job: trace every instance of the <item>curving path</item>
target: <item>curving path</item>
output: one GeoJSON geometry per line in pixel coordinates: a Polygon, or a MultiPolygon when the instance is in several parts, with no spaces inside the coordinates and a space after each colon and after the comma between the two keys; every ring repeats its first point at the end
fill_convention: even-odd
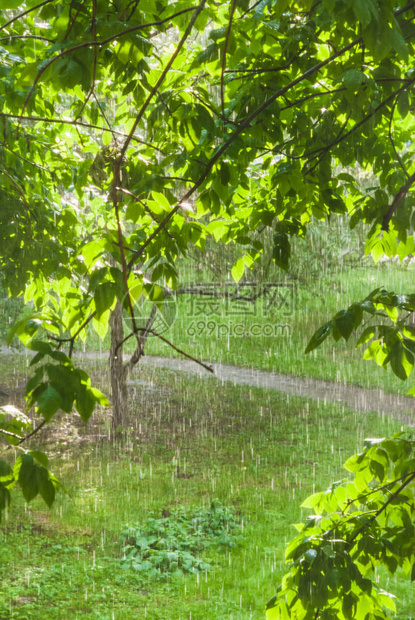
{"type": "MultiPolygon", "coordinates": [[[[402,396],[385,392],[380,389],[373,389],[310,378],[281,374],[273,372],[222,364],[212,364],[216,378],[221,382],[229,381],[235,384],[257,387],[274,390],[324,402],[334,402],[341,403],[360,412],[376,412],[400,419],[410,426],[415,426],[415,398],[402,396]]],[[[197,364],[187,359],[165,358],[150,356],[144,356],[139,363],[153,367],[163,367],[203,377],[212,377],[212,375],[197,364]]],[[[77,353],[78,358],[108,358],[108,353],[100,352],[77,353]]],[[[22,354],[18,351],[0,345],[0,355],[9,355],[22,354]]],[[[133,379],[131,383],[136,383],[133,379]]]]}
{"type": "MultiPolygon", "coordinates": [[[[273,372],[221,364],[213,364],[214,373],[217,379],[223,382],[228,381],[240,385],[246,385],[274,390],[324,402],[337,402],[362,412],[374,411],[400,418],[408,424],[415,426],[415,398],[386,393],[380,389],[372,389],[315,379],[281,374],[273,372]]],[[[140,362],[151,367],[164,367],[204,377],[211,377],[211,374],[190,360],[144,356],[140,362]]]]}

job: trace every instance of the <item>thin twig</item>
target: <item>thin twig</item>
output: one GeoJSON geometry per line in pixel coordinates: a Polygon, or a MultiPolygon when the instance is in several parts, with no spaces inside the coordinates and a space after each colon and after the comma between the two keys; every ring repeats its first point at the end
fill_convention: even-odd
{"type": "Polygon", "coordinates": [[[13,23],[23,17],[29,13],[34,11],[41,7],[54,1],[55,0],[45,0],[39,4],[32,7],[14,17],[4,24],[5,25],[0,26],[0,31],[6,28],[13,23]]]}
{"type": "Polygon", "coordinates": [[[222,56],[222,60],[221,75],[220,83],[221,103],[222,115],[225,119],[224,89],[224,77],[226,66],[226,57],[231,33],[232,25],[233,18],[236,7],[236,1],[238,0],[233,0],[230,11],[229,21],[227,30],[225,40],[222,56]]]}
{"type": "Polygon", "coordinates": [[[12,35],[5,37],[0,38],[0,42],[5,41],[7,41],[17,39],[35,39],[45,41],[52,44],[56,43],[52,40],[42,36],[38,35],[32,35],[26,34],[24,35],[12,35]]]}
{"type": "Polygon", "coordinates": [[[46,423],[46,420],[42,420],[42,422],[28,435],[24,437],[22,437],[18,443],[18,445],[19,445],[26,441],[34,435],[37,434],[46,423]]]}
{"type": "Polygon", "coordinates": [[[18,435],[12,432],[2,429],[0,429],[0,433],[5,435],[8,436],[15,438],[19,440],[21,439],[21,436],[18,435]]]}
{"type": "MultiPolygon", "coordinates": [[[[25,121],[52,123],[65,124],[84,127],[90,129],[95,129],[106,132],[110,132],[115,136],[127,137],[129,134],[115,130],[110,127],[109,128],[91,124],[82,121],[67,119],[60,119],[43,117],[33,116],[22,116],[15,114],[11,114],[0,112],[0,117],[18,119],[20,122],[25,121]]],[[[150,143],[133,136],[130,140],[142,144],[163,154],[165,153],[159,148],[150,143]]],[[[99,106],[98,100],[97,102],[99,106]]]]}
{"type": "Polygon", "coordinates": [[[403,185],[394,198],[392,203],[387,212],[384,216],[382,222],[382,231],[389,231],[389,225],[390,221],[411,187],[415,181],[415,173],[408,178],[407,182],[403,185]]]}
{"type": "MultiPolygon", "coordinates": [[[[210,372],[214,374],[214,370],[213,367],[209,366],[180,349],[174,345],[168,340],[153,330],[151,329],[147,332],[152,334],[170,346],[174,350],[180,354],[200,365],[204,368],[210,372]]],[[[115,352],[116,353],[120,347],[134,335],[133,331],[121,341],[117,346],[115,352]]],[[[137,331],[145,332],[148,328],[137,328],[137,331]]]]}

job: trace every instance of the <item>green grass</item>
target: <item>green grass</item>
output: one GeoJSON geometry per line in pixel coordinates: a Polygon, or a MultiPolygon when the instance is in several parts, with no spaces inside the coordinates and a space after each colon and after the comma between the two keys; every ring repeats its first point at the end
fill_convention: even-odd
{"type": "MultiPolygon", "coordinates": [[[[19,498],[12,506],[7,519],[0,527],[0,618],[22,620],[75,620],[79,619],[131,620],[146,617],[153,620],[243,620],[263,618],[264,603],[272,596],[284,569],[284,543],[296,533],[291,526],[305,515],[299,507],[304,497],[346,475],[340,464],[361,447],[364,436],[382,436],[400,430],[400,422],[373,414],[363,415],[337,405],[320,403],[265,390],[218,384],[215,379],[190,378],[164,370],[139,369],[143,390],[131,393],[129,430],[124,443],[112,444],[107,439],[108,420],[103,413],[95,414],[86,428],[75,419],[53,423],[45,436],[44,447],[52,458],[54,472],[62,478],[72,497],[61,494],[50,511],[37,498],[27,508],[19,498]],[[231,509],[243,523],[244,542],[230,551],[207,549],[204,559],[213,566],[209,572],[154,581],[139,577],[133,570],[121,568],[123,554],[120,535],[127,524],[145,523],[151,511],[158,515],[178,507],[208,507],[215,498],[231,509]]],[[[409,585],[400,576],[388,586],[399,595],[399,619],[409,620],[415,601],[409,585]]],[[[24,369],[23,361],[15,377],[9,359],[2,366],[3,378],[14,381],[24,369]]],[[[104,363],[95,362],[94,374],[105,384],[104,363]]]]}
{"type": "MultiPolygon", "coordinates": [[[[196,303],[201,310],[205,302],[205,310],[212,301],[207,297],[179,296],[177,302],[177,317],[171,328],[163,335],[180,348],[197,358],[213,362],[221,362],[290,374],[341,382],[368,387],[378,387],[390,392],[406,394],[412,385],[411,378],[404,383],[394,375],[390,369],[382,369],[372,361],[362,361],[363,348],[355,349],[358,336],[353,335],[348,344],[343,341],[336,343],[330,338],[318,349],[308,355],[304,355],[305,348],[314,331],[339,310],[367,296],[370,291],[380,286],[399,292],[411,292],[413,285],[414,269],[394,264],[386,264],[375,267],[368,266],[329,276],[322,275],[321,280],[306,285],[294,284],[294,300],[292,312],[286,314],[281,310],[274,308],[269,315],[263,317],[261,306],[262,300],[258,300],[255,317],[242,313],[231,315],[235,310],[224,301],[217,301],[217,311],[206,315],[197,312],[196,303]],[[259,325],[258,330],[275,330],[272,335],[252,335],[252,325],[259,325]],[[240,330],[245,335],[235,335],[235,325],[241,325],[240,330]]],[[[177,357],[177,353],[167,345],[151,336],[146,347],[146,354],[177,357]]]]}

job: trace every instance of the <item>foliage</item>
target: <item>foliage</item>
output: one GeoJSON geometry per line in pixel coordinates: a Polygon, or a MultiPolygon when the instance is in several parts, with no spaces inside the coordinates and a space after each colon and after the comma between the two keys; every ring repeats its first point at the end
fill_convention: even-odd
{"type": "Polygon", "coordinates": [[[86,420],[96,403],[104,402],[84,373],[69,364],[76,339],[84,337],[86,325],[92,324],[100,336],[105,335],[111,310],[119,300],[131,316],[131,334],[138,342],[142,328],[135,322],[134,305],[140,295],[159,305],[163,303],[163,286],[177,287],[177,259],[193,247],[203,249],[208,238],[238,245],[242,253],[231,270],[236,282],[263,256],[264,247],[254,233],[268,226],[272,234],[274,262],[285,271],[289,267],[292,237],[304,237],[311,219],[326,220],[336,213],[345,214],[353,228],[363,221],[371,226],[366,249],[377,261],[382,255],[406,257],[415,247],[410,231],[414,179],[411,145],[413,133],[413,3],[395,0],[379,3],[356,0],[295,1],[265,0],[251,4],[246,0],[202,1],[193,7],[182,0],[138,3],[71,0],[63,4],[58,0],[3,0],[0,12],[0,111],[2,123],[0,133],[0,268],[9,290],[33,301],[35,313],[17,326],[14,333],[24,342],[54,360],[35,371],[27,396],[44,420],[49,421],[60,407],[67,412],[73,405],[86,420]],[[369,188],[352,172],[356,164],[371,173],[376,183],[369,188]]]}
{"type": "Polygon", "coordinates": [[[124,557],[121,565],[125,568],[132,568],[150,579],[179,571],[196,574],[210,569],[210,564],[200,558],[200,554],[210,547],[214,547],[219,550],[233,547],[241,542],[243,538],[239,532],[241,526],[233,511],[214,500],[209,509],[202,509],[190,510],[182,507],[168,512],[168,515],[160,518],[153,516],[148,518],[144,526],[128,526],[122,534],[124,557]]]}
{"type": "MultiPolygon", "coordinates": [[[[62,488],[60,482],[48,469],[48,458],[45,453],[37,450],[21,450],[12,467],[6,459],[0,459],[0,511],[7,510],[11,502],[11,491],[18,482],[24,498],[28,503],[39,494],[49,507],[54,503],[56,489],[62,488]]],[[[24,415],[17,411],[13,411],[13,407],[7,406],[0,409],[0,428],[11,445],[18,445],[20,434],[30,426],[29,422],[24,415]]]]}
{"type": "Polygon", "coordinates": [[[315,618],[343,620],[350,618],[374,618],[381,620],[396,611],[393,597],[381,588],[376,579],[376,569],[382,565],[393,575],[400,566],[415,581],[415,504],[414,500],[415,460],[415,441],[400,434],[388,439],[366,439],[364,451],[349,458],[343,467],[354,474],[353,482],[347,479],[332,484],[327,491],[317,493],[307,498],[301,506],[315,511],[303,523],[296,526],[299,533],[287,546],[285,556],[290,565],[278,592],[268,604],[266,614],[267,620],[296,618],[298,620],[315,618]]]}
{"type": "MultiPolygon", "coordinates": [[[[355,302],[346,309],[339,311],[333,318],[318,329],[311,339],[305,351],[309,352],[317,347],[331,334],[336,342],[342,338],[347,341],[353,332],[364,326],[356,345],[365,347],[363,359],[368,360],[373,360],[380,366],[386,369],[389,364],[393,373],[403,381],[408,378],[414,368],[415,338],[415,328],[412,323],[415,310],[415,294],[397,294],[378,287],[360,302],[355,302]]],[[[415,394],[415,388],[410,388],[409,394],[415,394]]]]}
{"type": "Polygon", "coordinates": [[[12,324],[19,319],[24,309],[22,298],[9,298],[6,290],[0,285],[0,342],[5,342],[8,333],[12,324]]]}

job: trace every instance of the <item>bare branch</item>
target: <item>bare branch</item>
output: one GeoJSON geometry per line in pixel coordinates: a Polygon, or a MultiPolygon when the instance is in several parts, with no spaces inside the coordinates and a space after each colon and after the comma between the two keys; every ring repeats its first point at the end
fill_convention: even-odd
{"type": "MultiPolygon", "coordinates": [[[[155,336],[170,346],[174,350],[185,357],[191,360],[200,365],[204,368],[210,372],[214,374],[214,370],[213,367],[207,365],[196,358],[187,353],[175,346],[175,345],[152,329],[148,330],[145,328],[137,328],[137,331],[145,332],[147,331],[155,336]]],[[[116,351],[127,341],[136,334],[132,332],[120,342],[117,346],[116,351]]]]}
{"type": "Polygon", "coordinates": [[[18,435],[12,432],[2,429],[0,429],[0,433],[5,435],[8,436],[15,438],[19,440],[21,439],[21,436],[18,435]]]}
{"type": "Polygon", "coordinates": [[[39,432],[44,425],[46,424],[46,420],[42,420],[42,422],[28,435],[24,437],[20,438],[20,441],[18,442],[18,446],[19,445],[26,441],[39,432]]]}

